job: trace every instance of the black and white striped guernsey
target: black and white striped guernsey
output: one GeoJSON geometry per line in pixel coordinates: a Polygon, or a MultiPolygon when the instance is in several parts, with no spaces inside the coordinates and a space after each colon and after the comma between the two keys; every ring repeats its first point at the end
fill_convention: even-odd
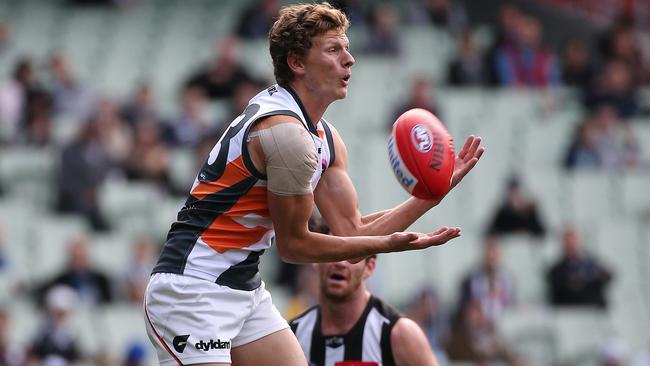
{"type": "Polygon", "coordinates": [[[347,334],[333,335],[323,335],[321,329],[321,312],[318,306],[312,307],[290,322],[291,328],[296,335],[310,366],[331,366],[338,365],[345,366],[347,362],[361,361],[380,366],[390,366],[395,365],[390,339],[391,330],[401,315],[394,308],[375,297],[371,296],[362,315],[353,327],[347,334]]]}

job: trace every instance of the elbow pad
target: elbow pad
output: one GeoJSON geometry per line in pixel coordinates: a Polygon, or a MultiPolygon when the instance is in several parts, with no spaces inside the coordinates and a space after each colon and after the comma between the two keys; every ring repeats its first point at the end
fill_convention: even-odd
{"type": "Polygon", "coordinates": [[[286,196],[310,194],[312,191],[311,181],[314,173],[318,166],[318,161],[315,144],[308,130],[300,124],[294,123],[281,123],[266,129],[256,131],[265,156],[267,180],[267,189],[275,194],[286,196]]]}

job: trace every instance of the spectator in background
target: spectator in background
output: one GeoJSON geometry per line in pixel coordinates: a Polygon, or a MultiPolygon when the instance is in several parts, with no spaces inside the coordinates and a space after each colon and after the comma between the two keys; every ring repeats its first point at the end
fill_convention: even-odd
{"type": "Polygon", "coordinates": [[[108,97],[102,97],[99,101],[95,110],[94,121],[97,125],[100,140],[112,164],[118,166],[122,166],[126,160],[132,148],[133,140],[133,132],[129,125],[121,118],[118,107],[113,100],[108,97]]]}
{"type": "Polygon", "coordinates": [[[439,297],[433,289],[429,288],[422,288],[409,303],[406,312],[406,316],[416,322],[424,332],[439,362],[443,365],[447,364],[448,357],[443,347],[449,339],[450,333],[450,329],[449,320],[443,308],[439,297]]]}
{"type": "Polygon", "coordinates": [[[507,2],[500,5],[498,12],[496,35],[493,43],[489,48],[485,58],[485,67],[490,86],[500,86],[499,73],[497,69],[497,55],[501,49],[509,47],[514,47],[517,42],[517,34],[519,21],[524,15],[517,7],[507,2]]]}
{"type": "Polygon", "coordinates": [[[498,365],[502,364],[517,365],[516,361],[511,352],[506,347],[503,341],[499,336],[495,328],[495,324],[484,311],[481,303],[477,300],[470,300],[461,307],[458,319],[453,329],[451,338],[446,348],[451,361],[463,361],[472,362],[478,365],[498,365]]]}
{"type": "Polygon", "coordinates": [[[281,4],[281,0],[259,0],[252,3],[244,10],[239,19],[236,34],[243,39],[259,39],[267,37],[272,24],[280,9],[281,4]]]}
{"type": "Polygon", "coordinates": [[[34,87],[34,72],[31,60],[27,58],[22,58],[15,64],[11,78],[7,80],[0,85],[0,121],[3,125],[2,130],[8,131],[8,138],[13,141],[16,138],[20,124],[24,116],[24,112],[26,108],[28,94],[34,87]]]}
{"type": "Polygon", "coordinates": [[[388,121],[387,127],[390,131],[395,120],[403,113],[412,108],[423,108],[437,115],[441,120],[439,113],[438,104],[434,92],[433,82],[428,77],[422,76],[418,76],[412,81],[410,94],[407,100],[403,102],[394,110],[393,117],[390,121],[388,121]]]}
{"type": "Polygon", "coordinates": [[[333,6],[338,9],[342,10],[347,16],[350,21],[352,27],[362,26],[366,23],[368,16],[368,12],[366,8],[364,0],[334,0],[329,2],[333,6]]]}
{"type": "Polygon", "coordinates": [[[185,84],[186,88],[195,86],[203,90],[204,94],[211,100],[220,99],[231,98],[237,85],[243,81],[252,79],[251,77],[241,64],[240,59],[240,43],[239,39],[233,36],[227,36],[218,43],[218,48],[216,57],[208,65],[191,76],[185,84]]]}
{"type": "Polygon", "coordinates": [[[627,64],[619,60],[608,61],[601,73],[597,75],[595,85],[587,90],[585,97],[585,104],[588,109],[593,111],[604,105],[608,105],[615,108],[620,117],[626,119],[632,117],[638,113],[638,106],[635,86],[632,74],[627,64]]]}
{"type": "Polygon", "coordinates": [[[82,357],[75,334],[69,327],[67,323],[68,316],[72,312],[78,299],[74,291],[66,286],[61,285],[52,288],[47,292],[45,300],[46,315],[44,323],[33,340],[29,352],[29,360],[37,362],[41,365],[59,365],[64,366],[73,364],[82,361],[82,357]]]}
{"type": "Polygon", "coordinates": [[[144,291],[146,287],[152,270],[157,259],[156,246],[150,238],[146,237],[141,237],[136,241],[132,247],[131,263],[130,263],[126,273],[125,284],[125,296],[127,300],[135,304],[142,304],[144,297],[144,291]]]}
{"type": "Polygon", "coordinates": [[[22,366],[26,365],[26,352],[19,346],[13,342],[13,340],[9,339],[10,333],[10,321],[11,321],[9,312],[5,308],[0,308],[0,365],[7,366],[22,366]]]}
{"type": "Polygon", "coordinates": [[[162,139],[160,126],[153,121],[149,120],[141,120],[135,128],[133,146],[126,160],[124,168],[127,178],[136,181],[146,181],[154,184],[163,190],[172,193],[177,193],[169,176],[170,158],[170,154],[168,146],[164,143],[162,139]]]}
{"type": "Polygon", "coordinates": [[[501,263],[501,257],[500,244],[494,236],[488,236],[485,240],[483,248],[483,261],[480,267],[475,269],[465,276],[461,283],[460,296],[458,311],[461,312],[467,304],[475,302],[481,307],[481,313],[492,322],[507,309],[513,307],[515,303],[514,286],[514,281],[511,275],[502,268],[501,263]]]}
{"type": "Polygon", "coordinates": [[[597,168],[601,165],[598,149],[598,134],[596,126],[588,121],[585,121],[576,126],[573,138],[566,155],[564,164],[567,169],[586,168],[597,168]]]}
{"type": "Polygon", "coordinates": [[[514,42],[503,44],[496,52],[495,56],[496,68],[499,84],[504,86],[527,87],[542,87],[556,85],[560,83],[560,72],[556,57],[552,49],[542,43],[542,30],[539,21],[531,16],[520,16],[517,21],[515,30],[516,36],[514,42]]]}
{"type": "Polygon", "coordinates": [[[518,177],[511,177],[507,184],[505,198],[495,214],[488,228],[487,232],[491,235],[512,234],[523,233],[538,237],[545,236],[545,226],[538,212],[537,205],[534,199],[524,190],[518,177]]]}
{"type": "Polygon", "coordinates": [[[2,57],[7,48],[8,48],[11,41],[11,30],[10,26],[7,22],[0,20],[0,57],[2,57]]]}
{"type": "Polygon", "coordinates": [[[58,52],[51,55],[48,63],[50,76],[49,87],[53,97],[53,112],[55,116],[66,116],[80,122],[88,118],[90,114],[90,109],[93,104],[93,97],[89,89],[83,84],[79,80],[74,74],[68,58],[62,53],[58,52]]]}
{"type": "Polygon", "coordinates": [[[603,105],[596,110],[587,121],[583,122],[577,129],[576,135],[569,149],[565,162],[566,167],[570,169],[581,168],[590,168],[610,170],[633,169],[642,166],[640,146],[638,141],[629,128],[622,123],[615,109],[607,105],[603,105]]]}
{"type": "Polygon", "coordinates": [[[467,30],[459,34],[457,38],[458,42],[458,50],[459,54],[457,58],[451,62],[449,66],[447,79],[449,84],[455,86],[477,86],[487,84],[487,74],[484,68],[483,56],[479,48],[473,38],[471,31],[467,30]]]}
{"type": "Polygon", "coordinates": [[[145,366],[146,360],[147,350],[145,346],[139,342],[135,341],[130,344],[127,349],[126,352],[122,366],[145,366]]]}
{"type": "Polygon", "coordinates": [[[89,245],[88,238],[81,236],[72,240],[68,247],[68,258],[66,267],[50,281],[41,286],[38,290],[38,295],[41,299],[45,294],[46,306],[48,300],[47,295],[51,290],[60,286],[67,286],[75,292],[76,296],[76,302],[82,304],[92,306],[108,304],[113,301],[113,291],[111,281],[107,275],[92,266],[89,255],[89,245]]]}
{"type": "Polygon", "coordinates": [[[597,260],[584,252],[580,235],[575,227],[566,226],[562,234],[563,255],[549,270],[546,277],[551,303],[556,306],[593,306],[606,309],[607,303],[605,296],[605,290],[612,277],[611,273],[597,260]]]}
{"type": "Polygon", "coordinates": [[[409,6],[409,17],[412,22],[418,24],[429,24],[441,28],[445,28],[455,33],[461,31],[466,28],[468,22],[465,10],[457,1],[441,0],[417,0],[408,2],[409,6]]]}
{"type": "Polygon", "coordinates": [[[396,8],[391,3],[379,3],[372,9],[369,22],[368,38],[363,50],[365,54],[381,56],[396,57],[400,55],[401,51],[401,42],[398,30],[399,20],[399,14],[396,8]]]}
{"type": "Polygon", "coordinates": [[[627,18],[622,18],[617,22],[612,30],[608,32],[603,41],[603,58],[608,61],[618,60],[626,64],[632,75],[632,79],[635,85],[646,85],[650,84],[650,66],[645,63],[639,46],[641,43],[637,37],[633,22],[627,18]]]}
{"type": "Polygon", "coordinates": [[[195,147],[205,135],[211,133],[212,128],[204,115],[206,104],[205,97],[202,89],[196,86],[189,86],[183,90],[180,100],[180,113],[176,118],[171,120],[166,132],[166,139],[172,146],[181,147],[195,147]]]}
{"type": "Polygon", "coordinates": [[[140,120],[151,120],[159,122],[161,119],[154,105],[154,93],[151,86],[147,80],[139,83],[131,99],[126,102],[122,107],[120,113],[123,119],[133,128],[140,120]]]}
{"type": "Polygon", "coordinates": [[[220,137],[230,124],[233,121],[239,116],[246,107],[248,103],[266,84],[261,81],[251,80],[247,80],[238,84],[235,89],[233,97],[230,100],[227,117],[219,124],[213,134],[216,135],[216,140],[220,137]]]}
{"type": "Polygon", "coordinates": [[[82,126],[77,138],[63,149],[58,178],[58,211],[65,213],[76,213],[85,216],[95,230],[108,230],[108,225],[100,213],[98,205],[98,191],[113,166],[108,153],[101,140],[98,124],[93,121],[89,121],[82,126]]]}
{"type": "Polygon", "coordinates": [[[23,121],[19,133],[19,140],[24,143],[38,147],[45,146],[51,142],[52,120],[53,99],[51,94],[45,90],[40,88],[36,88],[27,93],[27,102],[23,121]]]}
{"type": "Polygon", "coordinates": [[[568,40],[564,47],[562,65],[562,82],[568,86],[575,87],[585,90],[590,86],[595,75],[595,68],[592,62],[592,58],[587,44],[582,40],[575,38],[568,40]]]}

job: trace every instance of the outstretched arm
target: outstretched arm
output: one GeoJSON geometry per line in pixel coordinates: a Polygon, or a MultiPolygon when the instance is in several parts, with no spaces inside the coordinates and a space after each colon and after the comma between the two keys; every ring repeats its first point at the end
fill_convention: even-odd
{"type": "Polygon", "coordinates": [[[312,194],[297,196],[283,196],[268,192],[269,209],[274,225],[277,246],[282,259],[288,262],[299,263],[334,262],[358,258],[363,258],[373,254],[421,249],[442,244],[460,235],[460,229],[444,227],[435,232],[427,234],[408,232],[396,232],[389,235],[371,236],[350,236],[346,237],[325,235],[309,231],[307,224],[313,209],[313,198],[312,194]]]}
{"type": "MultiPolygon", "coordinates": [[[[327,169],[314,193],[316,203],[321,213],[335,235],[383,235],[405,230],[427,211],[437,205],[440,200],[434,201],[423,200],[412,197],[394,208],[364,216],[358,210],[358,196],[348,174],[348,157],[347,150],[337,131],[332,127],[336,156],[334,164],[327,169]]],[[[476,164],[485,148],[479,147],[481,139],[470,136],[466,141],[456,159],[451,187],[455,187],[476,164]]]]}
{"type": "Polygon", "coordinates": [[[398,251],[421,249],[434,245],[439,245],[459,235],[461,231],[457,228],[445,228],[429,234],[399,232],[386,235],[343,237],[330,236],[309,232],[307,222],[313,210],[314,197],[311,191],[311,178],[318,164],[311,138],[298,120],[285,116],[272,116],[255,123],[248,146],[252,162],[258,170],[266,172],[267,178],[267,195],[268,207],[275,231],[277,247],[283,259],[290,262],[331,262],[368,256],[373,254],[398,251]]]}

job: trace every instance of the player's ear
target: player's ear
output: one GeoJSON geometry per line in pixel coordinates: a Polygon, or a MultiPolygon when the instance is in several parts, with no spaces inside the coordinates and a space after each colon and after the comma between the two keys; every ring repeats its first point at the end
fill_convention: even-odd
{"type": "Polygon", "coordinates": [[[376,266],[376,258],[377,257],[373,256],[368,258],[365,261],[365,268],[363,276],[364,280],[368,278],[374,273],[376,266]]]}
{"type": "Polygon", "coordinates": [[[287,64],[292,71],[294,75],[304,75],[305,73],[305,68],[304,63],[302,58],[292,53],[289,53],[287,57],[287,64]]]}

